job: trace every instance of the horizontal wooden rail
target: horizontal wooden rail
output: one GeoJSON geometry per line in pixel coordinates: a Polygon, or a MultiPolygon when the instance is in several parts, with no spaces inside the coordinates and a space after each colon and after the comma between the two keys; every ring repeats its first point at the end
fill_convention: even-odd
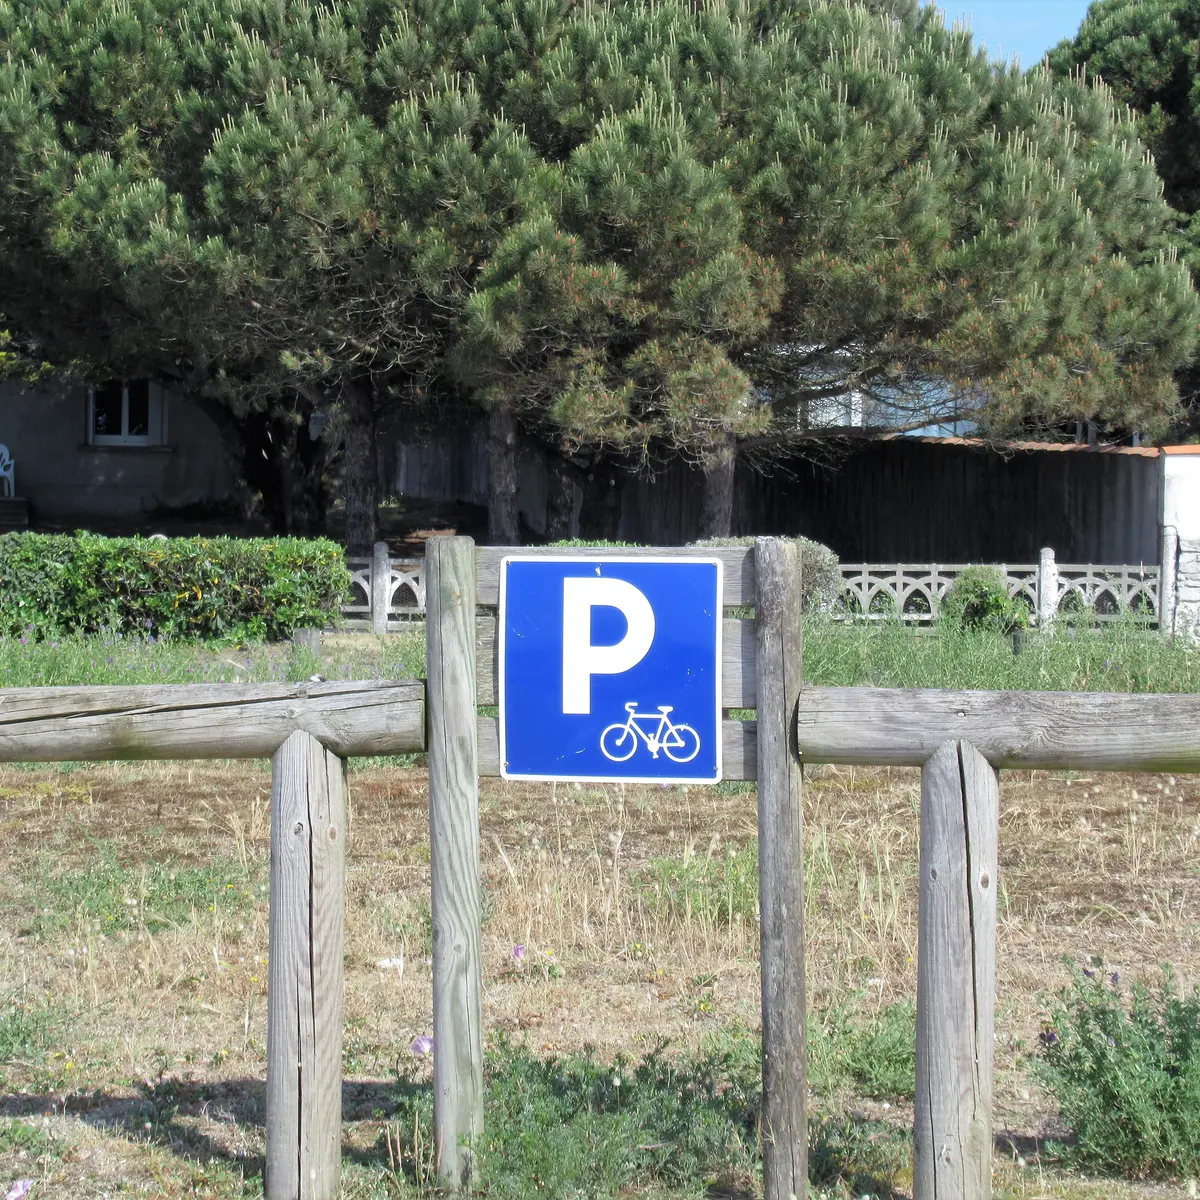
{"type": "Polygon", "coordinates": [[[294,731],[301,730],[318,739],[326,749],[341,757],[412,752],[425,749],[425,684],[419,681],[393,682],[357,682],[112,686],[0,689],[0,761],[66,761],[122,759],[270,758],[294,731]]]}
{"type": "Polygon", "coordinates": [[[535,551],[527,547],[481,547],[476,550],[477,574],[477,603],[484,606],[498,606],[500,565],[504,557],[520,555],[542,558],[584,557],[589,558],[622,558],[647,556],[717,558],[722,561],[724,569],[724,590],[723,605],[728,606],[751,606],[755,601],[754,546],[733,547],[625,548],[538,547],[535,551]]]}
{"type": "MultiPolygon", "coordinates": [[[[757,733],[756,722],[722,721],[723,778],[731,780],[754,780],[757,776],[757,733]]],[[[477,723],[479,774],[484,777],[500,775],[498,721],[495,717],[480,716],[477,723]]]]}
{"type": "MultiPolygon", "coordinates": [[[[726,708],[756,708],[755,625],[754,620],[728,619],[723,622],[722,641],[722,706],[726,708]]],[[[498,703],[497,681],[498,657],[496,633],[498,617],[490,614],[478,616],[476,641],[477,657],[477,704],[490,706],[498,703]]]]}
{"type": "Polygon", "coordinates": [[[801,691],[798,708],[797,742],[802,762],[866,765],[922,766],[943,742],[970,741],[995,768],[1200,772],[1200,695],[958,691],[938,690],[810,687],[801,691]]]}

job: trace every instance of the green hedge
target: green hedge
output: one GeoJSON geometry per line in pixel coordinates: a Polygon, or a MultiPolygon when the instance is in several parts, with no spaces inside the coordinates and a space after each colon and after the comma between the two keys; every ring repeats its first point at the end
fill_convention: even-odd
{"type": "Polygon", "coordinates": [[[18,533],[0,536],[0,635],[38,637],[105,630],[143,636],[192,638],[274,640],[288,638],[296,627],[323,626],[336,617],[350,581],[341,546],[329,540],[204,538],[155,539],[18,533]]]}

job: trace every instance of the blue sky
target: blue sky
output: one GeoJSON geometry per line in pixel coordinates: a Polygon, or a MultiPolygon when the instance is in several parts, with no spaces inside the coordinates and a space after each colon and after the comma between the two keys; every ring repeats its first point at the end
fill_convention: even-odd
{"type": "Polygon", "coordinates": [[[1088,10],[1088,0],[937,0],[948,24],[958,20],[969,22],[977,44],[985,45],[991,57],[1011,58],[1017,55],[1023,68],[1027,69],[1037,63],[1045,52],[1063,39],[1074,35],[1088,10]]]}

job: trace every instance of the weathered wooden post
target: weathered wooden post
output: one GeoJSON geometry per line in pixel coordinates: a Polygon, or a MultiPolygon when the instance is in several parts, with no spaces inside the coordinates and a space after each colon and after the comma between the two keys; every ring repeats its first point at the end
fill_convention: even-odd
{"type": "Polygon", "coordinates": [[[274,754],[271,819],[266,1117],[267,1149],[265,1192],[267,1200],[335,1200],[340,1191],[345,839],[346,786],[344,762],[307,732],[294,731],[274,754]]]}
{"type": "Polygon", "coordinates": [[[373,544],[371,575],[371,615],[373,632],[378,635],[386,634],[388,630],[388,614],[391,597],[391,568],[389,550],[386,542],[380,541],[373,544]]]}
{"type": "Polygon", "coordinates": [[[801,575],[796,543],[782,539],[758,538],[755,545],[756,607],[757,751],[763,1072],[764,1200],[796,1200],[806,1195],[807,1167],[802,771],[796,747],[795,716],[802,679],[801,575]]]}
{"type": "Polygon", "coordinates": [[[478,756],[476,710],[476,570],[474,541],[465,537],[441,537],[428,540],[426,554],[428,753],[430,797],[431,893],[433,940],[434,1115],[437,1169],[445,1187],[469,1187],[473,1166],[471,1145],[483,1128],[483,1062],[480,940],[480,869],[478,823],[478,756]]]}
{"type": "Polygon", "coordinates": [[[969,741],[944,741],[923,766],[921,799],[914,1181],[914,1200],[987,1200],[991,1197],[993,1064],[998,823],[998,774],[969,741]]]}

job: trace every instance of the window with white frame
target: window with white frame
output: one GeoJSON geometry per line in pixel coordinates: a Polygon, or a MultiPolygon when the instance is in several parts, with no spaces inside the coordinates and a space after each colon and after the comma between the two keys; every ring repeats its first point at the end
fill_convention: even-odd
{"type": "Polygon", "coordinates": [[[165,441],[164,397],[161,388],[150,381],[144,380],[111,381],[89,388],[87,429],[89,443],[98,446],[145,446],[162,445],[165,441]]]}

